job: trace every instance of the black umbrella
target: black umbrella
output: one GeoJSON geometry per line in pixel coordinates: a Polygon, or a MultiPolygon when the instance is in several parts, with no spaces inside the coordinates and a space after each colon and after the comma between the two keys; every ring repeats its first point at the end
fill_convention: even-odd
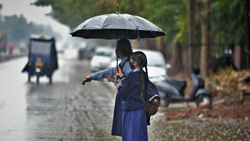
{"type": "MultiPolygon", "coordinates": [[[[99,15],[88,19],[76,27],[70,34],[74,37],[80,37],[88,39],[136,39],[140,40],[140,38],[153,38],[161,36],[165,36],[165,32],[160,28],[151,22],[144,18],[138,16],[134,16],[129,14],[121,14],[117,12],[118,13],[99,15]]],[[[117,11],[119,11],[118,8],[118,4],[117,7],[117,11]]],[[[117,59],[117,65],[118,63],[118,57],[117,59]]]]}
{"type": "Polygon", "coordinates": [[[70,33],[72,36],[81,37],[88,39],[92,38],[107,39],[132,39],[149,38],[153,38],[161,36],[165,36],[165,32],[160,28],[151,22],[144,18],[138,16],[134,16],[129,14],[121,14],[117,12],[117,13],[110,14],[106,14],[93,17],[85,21],[78,26],[70,33]]]}

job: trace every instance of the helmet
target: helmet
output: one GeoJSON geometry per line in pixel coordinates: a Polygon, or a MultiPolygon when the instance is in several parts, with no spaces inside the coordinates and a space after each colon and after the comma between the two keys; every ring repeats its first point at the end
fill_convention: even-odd
{"type": "Polygon", "coordinates": [[[194,73],[198,75],[200,74],[200,69],[198,67],[194,66],[191,67],[192,73],[194,73]]]}

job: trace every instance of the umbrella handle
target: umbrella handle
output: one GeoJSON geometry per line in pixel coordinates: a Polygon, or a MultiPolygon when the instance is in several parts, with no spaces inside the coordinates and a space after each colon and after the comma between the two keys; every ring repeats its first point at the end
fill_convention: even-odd
{"type": "MultiPolygon", "coordinates": [[[[118,55],[116,53],[117,57],[116,55],[117,59],[116,57],[117,61],[116,59],[117,63],[117,70],[118,68],[118,55]]],[[[118,50],[118,40],[117,38],[117,43],[116,50],[118,50]]],[[[117,30],[117,32],[118,32],[118,31],[117,30]]]]}

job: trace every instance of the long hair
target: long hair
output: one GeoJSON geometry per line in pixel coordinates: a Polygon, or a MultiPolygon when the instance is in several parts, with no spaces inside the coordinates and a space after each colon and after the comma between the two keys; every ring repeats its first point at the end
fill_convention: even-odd
{"type": "Polygon", "coordinates": [[[119,39],[117,43],[116,54],[118,50],[124,57],[126,56],[131,57],[129,56],[133,53],[131,45],[129,41],[130,40],[124,39],[120,39],[120,41],[119,39]]]}
{"type": "Polygon", "coordinates": [[[147,59],[146,55],[142,52],[140,51],[136,51],[138,52],[134,52],[131,57],[132,57],[133,61],[136,61],[138,63],[140,71],[141,79],[141,92],[140,96],[143,101],[145,101],[143,93],[143,92],[146,88],[146,99],[150,98],[149,97],[147,90],[148,92],[148,86],[149,82],[148,75],[147,63],[147,59]],[[145,67],[146,75],[146,87],[144,86],[144,82],[143,67],[145,67]]]}

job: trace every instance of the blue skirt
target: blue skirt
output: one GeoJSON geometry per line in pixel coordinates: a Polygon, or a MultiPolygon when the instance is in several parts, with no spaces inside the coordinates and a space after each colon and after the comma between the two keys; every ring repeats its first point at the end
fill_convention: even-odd
{"type": "Polygon", "coordinates": [[[146,114],[145,108],[144,107],[139,109],[128,111],[122,111],[122,141],[148,141],[147,125],[146,114]]]}
{"type": "Polygon", "coordinates": [[[121,97],[120,96],[116,96],[115,104],[114,109],[113,119],[112,130],[111,134],[114,136],[122,136],[122,105],[123,107],[122,101],[123,101],[121,97]]]}

